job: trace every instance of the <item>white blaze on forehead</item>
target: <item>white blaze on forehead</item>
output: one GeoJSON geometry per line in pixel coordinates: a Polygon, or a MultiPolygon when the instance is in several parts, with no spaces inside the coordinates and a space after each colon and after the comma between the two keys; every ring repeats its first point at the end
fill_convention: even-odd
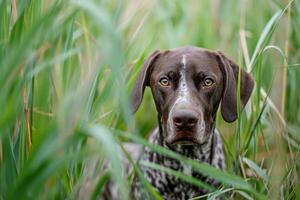
{"type": "Polygon", "coordinates": [[[189,93],[186,79],[186,55],[182,55],[182,61],[181,61],[183,66],[180,72],[180,84],[178,90],[179,93],[178,98],[174,104],[178,103],[182,101],[187,102],[185,101],[189,101],[188,100],[189,93]]]}
{"type": "Polygon", "coordinates": [[[186,79],[186,55],[182,55],[182,61],[181,59],[182,67],[180,71],[180,77],[178,90],[178,94],[177,98],[174,103],[170,111],[172,112],[175,105],[179,104],[180,103],[189,103],[189,92],[186,79]]]}
{"type": "Polygon", "coordinates": [[[183,55],[182,58],[182,62],[184,70],[186,67],[186,55],[183,55]]]}

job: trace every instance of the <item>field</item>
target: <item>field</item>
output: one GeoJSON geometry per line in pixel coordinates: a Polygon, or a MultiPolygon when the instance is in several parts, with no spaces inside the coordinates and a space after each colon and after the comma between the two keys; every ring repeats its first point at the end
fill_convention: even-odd
{"type": "MultiPolygon", "coordinates": [[[[223,187],[211,191],[210,195],[194,199],[211,199],[226,192],[231,199],[300,199],[300,154],[300,56],[300,0],[190,0],[184,1],[152,0],[126,0],[122,1],[112,0],[53,0],[49,1],[35,0],[0,0],[0,200],[13,199],[97,199],[102,192],[109,178],[117,185],[120,193],[120,199],[130,199],[129,195],[132,178],[124,176],[119,154],[125,142],[137,143],[159,152],[184,161],[206,175],[211,176],[223,183],[223,187]],[[226,155],[227,172],[222,172],[206,165],[188,159],[147,142],[147,135],[157,124],[157,116],[150,92],[147,88],[141,107],[135,115],[130,114],[128,98],[136,76],[145,58],[156,49],[164,50],[185,45],[192,45],[221,51],[253,75],[256,85],[250,101],[236,122],[230,124],[225,122],[218,112],[217,126],[222,136],[226,155]],[[107,162],[111,163],[108,169],[102,166],[107,162]]],[[[204,184],[183,174],[148,163],[143,164],[166,171],[196,185],[204,184]]],[[[156,191],[145,183],[146,187],[155,199],[162,199],[156,191]]],[[[136,165],[132,162],[135,172],[139,171],[136,165]]],[[[126,158],[131,161],[129,154],[126,158]]]]}

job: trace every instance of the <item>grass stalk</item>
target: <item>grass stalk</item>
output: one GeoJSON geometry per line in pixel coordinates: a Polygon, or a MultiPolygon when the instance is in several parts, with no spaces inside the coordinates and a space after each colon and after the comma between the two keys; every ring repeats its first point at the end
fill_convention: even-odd
{"type": "MultiPolygon", "coordinates": [[[[288,63],[286,62],[284,62],[283,67],[282,80],[282,84],[281,103],[281,113],[283,117],[285,117],[285,113],[286,97],[286,89],[287,79],[288,63]]],[[[286,35],[284,51],[285,56],[286,60],[288,60],[289,44],[290,27],[290,23],[291,7],[290,5],[287,10],[287,14],[285,15],[287,16],[286,23],[286,35]]]]}

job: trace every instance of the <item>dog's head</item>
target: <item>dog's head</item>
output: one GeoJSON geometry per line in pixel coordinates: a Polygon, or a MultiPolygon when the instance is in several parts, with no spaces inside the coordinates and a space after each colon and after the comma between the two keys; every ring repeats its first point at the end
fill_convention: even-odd
{"type": "Polygon", "coordinates": [[[241,77],[240,88],[240,94],[241,110],[245,106],[251,94],[254,84],[253,80],[249,74],[241,69],[236,64],[221,53],[207,50],[195,47],[183,47],[163,52],[157,51],[153,52],[145,61],[138,75],[132,94],[132,106],[133,112],[136,112],[142,100],[145,87],[150,86],[161,121],[163,132],[163,139],[166,144],[170,145],[179,144],[186,145],[203,144],[207,139],[214,128],[216,113],[221,102],[221,112],[225,121],[232,122],[237,119],[237,83],[240,70],[241,77]]]}

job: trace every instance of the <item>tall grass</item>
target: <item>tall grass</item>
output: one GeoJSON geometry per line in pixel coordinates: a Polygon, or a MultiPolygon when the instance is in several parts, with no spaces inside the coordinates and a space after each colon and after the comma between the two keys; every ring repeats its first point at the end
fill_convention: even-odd
{"type": "MultiPolygon", "coordinates": [[[[183,160],[197,170],[222,182],[224,187],[218,190],[184,174],[146,162],[140,164],[165,171],[198,186],[205,187],[211,191],[210,198],[230,192],[230,198],[251,199],[300,199],[299,167],[300,119],[300,91],[297,87],[300,83],[300,4],[299,0],[289,1],[269,0],[265,1],[243,0],[218,1],[220,0],[162,1],[97,1],[87,0],[61,1],[0,0],[0,106],[0,191],[0,199],[97,199],[102,192],[109,178],[114,181],[123,199],[129,199],[131,179],[125,176],[121,163],[120,151],[126,151],[122,144],[128,141],[146,146],[156,151],[174,158],[183,160]],[[130,115],[128,107],[128,95],[134,79],[145,57],[155,49],[167,49],[188,44],[221,50],[235,60],[255,77],[256,85],[250,102],[243,113],[239,113],[239,120],[232,124],[226,124],[218,114],[217,123],[224,141],[227,162],[227,172],[221,172],[204,164],[198,163],[157,146],[148,143],[145,137],[156,125],[156,114],[149,90],[147,91],[140,109],[134,118],[130,115]],[[106,161],[110,167],[105,169],[106,161]]],[[[144,185],[156,199],[161,199],[158,193],[144,180],[144,185]]],[[[142,176],[130,155],[125,153],[126,157],[132,164],[137,175],[142,176]]]]}

